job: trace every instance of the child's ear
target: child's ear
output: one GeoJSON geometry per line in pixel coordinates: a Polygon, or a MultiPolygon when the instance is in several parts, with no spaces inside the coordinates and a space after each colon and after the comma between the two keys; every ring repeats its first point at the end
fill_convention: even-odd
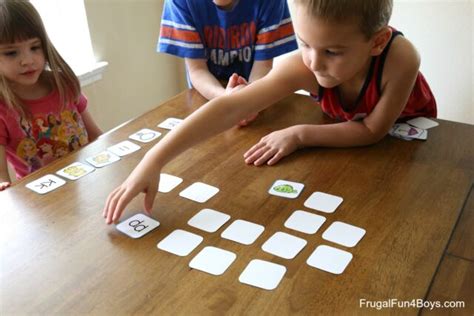
{"type": "Polygon", "coordinates": [[[373,56],[377,56],[381,54],[388,43],[390,39],[392,34],[392,29],[388,26],[384,27],[375,33],[372,38],[373,46],[371,50],[371,55],[373,56]]]}

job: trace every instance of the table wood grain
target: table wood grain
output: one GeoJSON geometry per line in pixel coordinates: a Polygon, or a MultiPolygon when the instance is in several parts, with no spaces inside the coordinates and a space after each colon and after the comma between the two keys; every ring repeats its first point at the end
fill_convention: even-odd
{"type": "MultiPolygon", "coordinates": [[[[161,223],[158,229],[137,240],[129,238],[110,226],[105,225],[101,213],[107,195],[126,178],[154,142],[117,162],[76,181],[67,181],[66,185],[46,195],[39,195],[25,188],[26,184],[46,174],[54,172],[75,161],[81,161],[123,140],[141,128],[148,128],[166,132],[155,126],[169,117],[184,118],[204,103],[205,99],[190,89],[154,109],[130,121],[77,152],[57,161],[20,181],[0,195],[2,219],[0,241],[1,269],[0,273],[1,314],[158,314],[163,315],[216,314],[367,314],[378,310],[360,307],[360,299],[372,301],[426,299],[431,285],[457,223],[471,188],[474,174],[474,126],[439,120],[440,126],[429,130],[428,140],[407,142],[388,136],[374,146],[340,149],[318,148],[300,150],[271,167],[246,166],[242,154],[267,133],[299,123],[330,123],[311,99],[298,95],[290,96],[262,113],[250,127],[233,128],[190,149],[166,166],[162,171],[183,178],[183,183],[168,194],[158,193],[152,215],[161,223]],[[187,225],[187,221],[203,208],[211,208],[231,215],[232,220],[243,219],[263,225],[266,229],[253,245],[245,246],[221,238],[220,234],[231,221],[215,233],[204,232],[187,225]],[[316,190],[344,197],[344,201],[334,214],[321,214],[328,219],[316,234],[308,235],[287,229],[282,225],[295,210],[304,209],[303,203],[316,190]],[[239,283],[238,278],[250,260],[258,258],[284,265],[288,270],[276,291],[267,291],[239,283]],[[305,261],[319,244],[326,244],[351,252],[354,258],[342,275],[334,275],[308,266],[305,261]],[[188,263],[202,248],[211,245],[237,253],[237,259],[221,277],[188,268],[188,263]],[[283,231],[308,240],[308,245],[292,260],[280,259],[261,250],[262,244],[276,231],[283,231]],[[156,244],[175,229],[183,229],[204,236],[204,242],[187,257],[179,257],[157,249],[156,244]],[[322,233],[336,219],[364,228],[368,232],[359,244],[351,249],[322,240],[322,233]],[[179,197],[179,192],[197,180],[218,187],[221,191],[204,205],[179,197]],[[305,189],[299,198],[291,200],[269,195],[267,191],[277,178],[305,183],[305,189]]],[[[130,204],[122,219],[142,210],[143,198],[142,194],[130,204]]],[[[418,314],[418,308],[399,309],[395,308],[381,311],[396,314],[418,314]]]]}

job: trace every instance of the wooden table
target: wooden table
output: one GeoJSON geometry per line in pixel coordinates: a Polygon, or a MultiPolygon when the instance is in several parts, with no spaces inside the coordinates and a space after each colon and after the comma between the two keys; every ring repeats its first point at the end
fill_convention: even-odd
{"type": "MultiPolygon", "coordinates": [[[[76,161],[81,161],[122,140],[142,128],[158,129],[157,124],[169,117],[184,118],[205,101],[195,91],[186,91],[144,115],[132,120],[79,151],[24,179],[0,194],[1,215],[1,314],[150,314],[251,314],[255,315],[316,314],[366,314],[378,310],[360,306],[360,301],[413,300],[464,300],[465,309],[433,310],[440,313],[473,314],[474,237],[473,191],[474,159],[474,126],[439,120],[440,126],[430,130],[428,140],[407,142],[388,136],[376,145],[362,148],[336,149],[317,148],[301,150],[272,167],[246,166],[241,155],[268,132],[299,123],[320,123],[329,122],[310,98],[298,95],[291,96],[263,112],[251,126],[241,129],[233,128],[191,149],[167,166],[163,171],[184,178],[183,184],[168,194],[157,193],[153,215],[161,224],[159,228],[140,239],[132,240],[104,222],[101,213],[107,195],[124,180],[154,142],[117,162],[43,196],[26,189],[25,184],[76,161]],[[232,219],[244,219],[263,225],[266,229],[253,245],[246,246],[221,238],[220,234],[231,221],[215,233],[204,232],[187,225],[187,221],[202,208],[212,208],[231,215],[232,219]],[[334,214],[321,214],[328,219],[316,234],[309,235],[286,229],[283,224],[293,211],[304,208],[303,203],[316,190],[344,197],[344,201],[334,214]],[[239,283],[239,276],[250,260],[257,258],[285,265],[287,272],[276,291],[268,291],[239,283]],[[237,259],[221,277],[188,268],[188,262],[208,244],[237,253],[237,259]],[[307,266],[306,260],[319,244],[328,244],[353,253],[353,259],[343,274],[335,275],[307,266]],[[284,231],[307,240],[308,244],[292,261],[264,253],[260,246],[277,231],[284,231]],[[204,242],[187,257],[179,257],[157,249],[156,244],[175,229],[183,229],[204,236],[204,242]],[[336,245],[322,239],[322,232],[337,219],[366,229],[367,233],[357,246],[350,248],[336,245]],[[204,205],[179,197],[179,192],[196,180],[219,187],[220,192],[204,205]],[[277,178],[305,183],[306,187],[299,198],[291,200],[269,195],[267,191],[277,178]]],[[[384,313],[413,314],[430,310],[415,308],[382,309],[384,313]]],[[[123,219],[141,209],[143,195],[129,205],[123,219]]]]}

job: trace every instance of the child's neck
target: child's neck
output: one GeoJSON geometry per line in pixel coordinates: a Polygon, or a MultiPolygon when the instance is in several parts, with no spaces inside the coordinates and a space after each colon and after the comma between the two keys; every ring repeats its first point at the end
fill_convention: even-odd
{"type": "Polygon", "coordinates": [[[42,98],[50,94],[52,89],[51,83],[46,77],[42,75],[35,84],[28,86],[21,85],[17,85],[13,84],[12,89],[18,97],[24,100],[34,100],[42,98]]]}
{"type": "Polygon", "coordinates": [[[221,10],[226,11],[230,11],[234,9],[234,7],[238,4],[239,0],[235,0],[233,1],[227,5],[223,6],[216,6],[221,10]]]}
{"type": "Polygon", "coordinates": [[[342,83],[340,86],[343,87],[361,88],[364,83],[369,72],[372,60],[372,56],[367,59],[367,60],[363,68],[350,79],[342,83]]]}
{"type": "Polygon", "coordinates": [[[370,69],[372,58],[370,57],[367,62],[364,66],[354,77],[349,80],[344,82],[338,86],[339,93],[341,101],[345,105],[350,107],[356,101],[360,94],[362,90],[370,69]]]}

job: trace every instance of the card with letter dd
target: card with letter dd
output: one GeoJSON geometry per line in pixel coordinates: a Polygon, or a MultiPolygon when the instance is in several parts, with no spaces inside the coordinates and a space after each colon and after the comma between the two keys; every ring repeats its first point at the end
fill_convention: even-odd
{"type": "Polygon", "coordinates": [[[156,228],[161,224],[152,218],[140,213],[138,213],[116,225],[116,228],[123,233],[134,239],[139,238],[147,234],[156,228]]]}

